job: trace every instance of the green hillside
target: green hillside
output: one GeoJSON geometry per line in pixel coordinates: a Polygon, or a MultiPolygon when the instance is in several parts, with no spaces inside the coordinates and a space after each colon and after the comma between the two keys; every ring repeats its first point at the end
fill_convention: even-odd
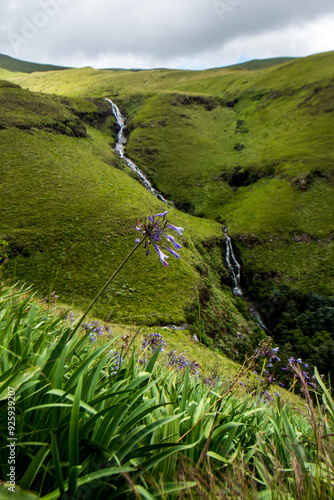
{"type": "Polygon", "coordinates": [[[256,70],[263,69],[269,67],[274,66],[292,61],[298,58],[294,57],[278,57],[280,58],[257,59],[252,60],[237,64],[228,66],[229,69],[239,69],[256,70]]]}
{"type": "Polygon", "coordinates": [[[6,55],[0,54],[0,68],[12,72],[18,72],[27,73],[40,72],[55,71],[59,70],[68,69],[67,67],[57,66],[53,65],[36,63],[24,61],[11,57],[6,55]]]}
{"type": "Polygon", "coordinates": [[[58,265],[57,283],[68,301],[90,296],[108,274],[113,257],[118,261],[133,240],[133,220],[149,212],[160,211],[164,208],[131,177],[110,146],[116,138],[110,136],[114,121],[104,97],[113,98],[127,117],[130,133],[126,151],[167,198],[173,200],[180,211],[171,210],[171,215],[179,224],[189,227],[184,258],[169,267],[168,280],[162,279],[165,272],[155,262],[137,257],[135,275],[130,275],[110,293],[110,306],[116,297],[124,315],[164,310],[175,321],[196,320],[194,284],[199,286],[201,312],[206,322],[207,333],[214,337],[220,332],[231,333],[235,325],[233,306],[244,307],[228,292],[229,278],[224,266],[221,224],[227,226],[242,266],[243,286],[258,307],[277,340],[293,350],[299,341],[301,355],[308,357],[307,344],[319,337],[316,349],[326,340],[333,342],[334,312],[332,300],[334,268],[333,242],[334,226],[333,166],[334,52],[328,52],[260,69],[221,68],[197,72],[159,69],[139,72],[103,70],[84,68],[27,75],[1,71],[0,77],[44,95],[8,87],[3,88],[5,111],[0,139],[5,158],[4,170],[21,172],[17,182],[6,175],[2,189],[13,200],[2,226],[2,237],[29,247],[28,256],[13,254],[6,267],[10,274],[43,284],[44,291],[52,280],[51,271],[45,272],[52,252],[53,274],[58,265]]]}
{"type": "MultiPolygon", "coordinates": [[[[0,183],[1,199],[6,201],[1,205],[1,229],[2,253],[9,256],[3,267],[4,274],[14,280],[21,279],[38,287],[40,294],[46,294],[55,289],[63,302],[82,306],[88,302],[133,247],[136,236],[135,225],[138,217],[144,222],[147,216],[166,210],[166,205],[155,198],[131,176],[112,148],[111,128],[114,122],[109,105],[102,99],[68,99],[48,96],[24,90],[11,83],[2,81],[0,87],[0,103],[3,111],[0,123],[0,145],[2,157],[0,183]]],[[[181,323],[187,320],[186,309],[191,310],[197,299],[197,289],[207,288],[201,276],[202,269],[207,269],[214,257],[220,264],[209,273],[213,273],[210,285],[212,299],[224,309],[224,318],[245,334],[250,328],[238,310],[231,294],[219,292],[217,269],[226,274],[221,259],[222,233],[220,225],[213,221],[199,219],[170,208],[170,221],[185,228],[181,258],[170,263],[168,269],[162,266],[154,250],[147,258],[143,249],[135,254],[130,264],[105,294],[95,310],[95,314],[105,318],[113,311],[112,318],[153,324],[166,323],[181,323]],[[212,246],[213,254],[207,251],[212,246]]]]}

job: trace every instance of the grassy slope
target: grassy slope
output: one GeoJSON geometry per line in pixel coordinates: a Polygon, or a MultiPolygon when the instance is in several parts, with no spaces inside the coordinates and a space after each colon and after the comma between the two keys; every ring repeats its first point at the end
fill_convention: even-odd
{"type": "Polygon", "coordinates": [[[256,59],[248,61],[234,65],[228,66],[229,69],[238,69],[257,70],[286,63],[296,59],[298,59],[294,57],[280,57],[276,58],[260,59],[256,59]]]}
{"type": "Polygon", "coordinates": [[[334,105],[333,83],[334,73],[334,58],[332,52],[297,60],[278,66],[250,72],[225,68],[199,72],[155,70],[136,73],[105,71],[86,69],[65,71],[55,77],[53,73],[12,77],[13,81],[28,85],[32,88],[60,94],[110,96],[121,104],[129,117],[132,131],[128,145],[128,153],[149,175],[157,187],[181,206],[191,210],[194,214],[219,220],[228,225],[231,234],[241,240],[240,249],[243,264],[264,275],[275,275],[276,279],[313,292],[331,294],[333,290],[333,226],[334,200],[332,183],[333,179],[333,127],[332,112],[334,105]],[[259,244],[255,247],[247,244],[255,235],[259,244]]]}
{"type": "Polygon", "coordinates": [[[301,289],[323,294],[333,294],[333,148],[333,129],[332,125],[334,60],[333,53],[325,53],[257,71],[216,69],[199,72],[162,70],[136,72],[83,69],[25,75],[2,71],[0,75],[31,89],[66,96],[110,97],[120,104],[129,119],[131,133],[127,148],[128,155],[136,161],[164,194],[197,215],[216,219],[228,225],[230,232],[238,243],[238,248],[245,270],[301,289]]]}
{"type": "Polygon", "coordinates": [[[44,72],[45,71],[55,71],[60,70],[69,69],[65,67],[46,64],[35,63],[31,62],[23,61],[6,55],[0,54],[0,68],[8,71],[15,72],[32,73],[36,71],[44,72]]]}
{"type": "MultiPolygon", "coordinates": [[[[2,158],[0,172],[0,190],[2,199],[0,237],[8,242],[10,257],[3,270],[14,279],[20,278],[37,286],[42,294],[54,289],[60,292],[62,301],[82,305],[88,302],[120,263],[134,245],[135,233],[134,227],[137,217],[144,220],[147,215],[163,211],[167,208],[123,170],[119,159],[112,147],[114,140],[109,129],[114,123],[109,105],[104,100],[65,99],[43,95],[14,87],[11,83],[2,81],[0,85],[0,100],[2,111],[0,126],[0,146],[2,158]],[[77,115],[85,116],[86,122],[80,121],[77,115]],[[95,123],[95,127],[89,126],[87,122],[95,123]],[[86,126],[87,137],[83,137],[86,126]]],[[[202,241],[222,236],[219,224],[208,220],[200,220],[171,208],[169,217],[175,224],[185,227],[184,247],[180,261],[173,260],[168,268],[163,268],[154,252],[146,259],[143,249],[139,251],[106,293],[95,310],[96,314],[105,318],[114,307],[113,318],[136,319],[139,323],[149,314],[151,324],[162,322],[177,323],[185,320],[185,307],[192,303],[200,277],[197,270],[203,259],[197,249],[202,247],[202,241]]],[[[248,331],[247,324],[235,307],[228,293],[224,298],[225,309],[233,324],[242,331],[248,331]]]]}

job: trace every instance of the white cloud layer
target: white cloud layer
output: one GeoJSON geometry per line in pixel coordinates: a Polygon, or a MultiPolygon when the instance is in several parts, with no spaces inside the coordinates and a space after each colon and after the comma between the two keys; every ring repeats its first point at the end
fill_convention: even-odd
{"type": "Polygon", "coordinates": [[[302,56],[334,49],[334,2],[330,0],[242,0],[141,0],[99,0],[95,3],[91,0],[0,0],[0,52],[24,60],[78,67],[90,65],[97,68],[115,67],[132,68],[146,68],[161,67],[198,69],[223,66],[250,59],[285,56],[302,56]]]}

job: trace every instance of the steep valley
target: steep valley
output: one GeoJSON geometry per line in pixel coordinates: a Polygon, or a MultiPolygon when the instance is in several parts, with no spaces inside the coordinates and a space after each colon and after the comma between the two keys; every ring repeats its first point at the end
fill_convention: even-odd
{"type": "Polygon", "coordinates": [[[105,318],[113,311],[113,321],[159,324],[189,322],[194,332],[205,334],[205,342],[238,359],[261,335],[241,298],[232,295],[230,276],[224,264],[225,247],[223,229],[227,228],[242,269],[241,278],[246,298],[253,301],[286,354],[297,354],[333,374],[334,336],[334,244],[333,148],[334,52],[308,57],[261,69],[224,68],[197,72],[169,70],[131,71],[95,70],[88,68],[32,73],[16,73],[0,69],[0,87],[1,209],[0,234],[4,277],[33,283],[42,295],[56,289],[64,302],[82,305],[88,301],[134,245],[136,220],[166,210],[166,205],[148,192],[113,148],[118,130],[107,98],[115,101],[127,119],[128,131],[126,153],[142,170],[156,189],[176,205],[168,207],[170,221],[185,228],[180,261],[170,259],[169,268],[163,268],[156,257],[139,251],[93,312],[105,318]]]}

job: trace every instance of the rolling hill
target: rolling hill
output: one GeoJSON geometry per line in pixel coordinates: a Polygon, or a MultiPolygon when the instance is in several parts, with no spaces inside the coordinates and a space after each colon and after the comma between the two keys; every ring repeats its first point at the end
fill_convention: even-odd
{"type": "Polygon", "coordinates": [[[315,350],[333,340],[334,311],[332,302],[334,267],[333,243],[334,227],[333,165],[334,52],[289,61],[260,69],[222,68],[196,72],[159,69],[139,72],[85,68],[24,74],[1,70],[1,105],[0,140],[2,155],[1,197],[6,200],[1,217],[1,238],[10,244],[10,257],[4,268],[6,275],[35,282],[44,292],[55,284],[67,301],[85,302],[131,246],[133,221],[164,207],[133,178],[111,147],[115,141],[115,121],[104,98],[112,98],[126,115],[130,132],[126,152],[148,176],[156,188],[175,203],[177,210],[170,209],[172,219],[188,228],[183,259],[169,266],[168,274],[152,260],[136,257],[135,269],[120,280],[96,312],[102,315],[119,305],[119,317],[132,318],[158,311],[158,321],[190,321],[198,326],[200,312],[208,334],[221,343],[253,328],[247,311],[229,291],[229,277],[224,265],[223,226],[228,228],[242,266],[242,284],[248,297],[254,301],[278,341],[293,351],[298,343],[302,356],[308,356],[307,345],[314,342],[315,350]]]}
{"type": "Polygon", "coordinates": [[[56,70],[70,69],[67,67],[57,66],[53,65],[36,63],[24,61],[2,54],[0,54],[0,68],[12,72],[32,73],[35,72],[58,71],[56,70]]]}

